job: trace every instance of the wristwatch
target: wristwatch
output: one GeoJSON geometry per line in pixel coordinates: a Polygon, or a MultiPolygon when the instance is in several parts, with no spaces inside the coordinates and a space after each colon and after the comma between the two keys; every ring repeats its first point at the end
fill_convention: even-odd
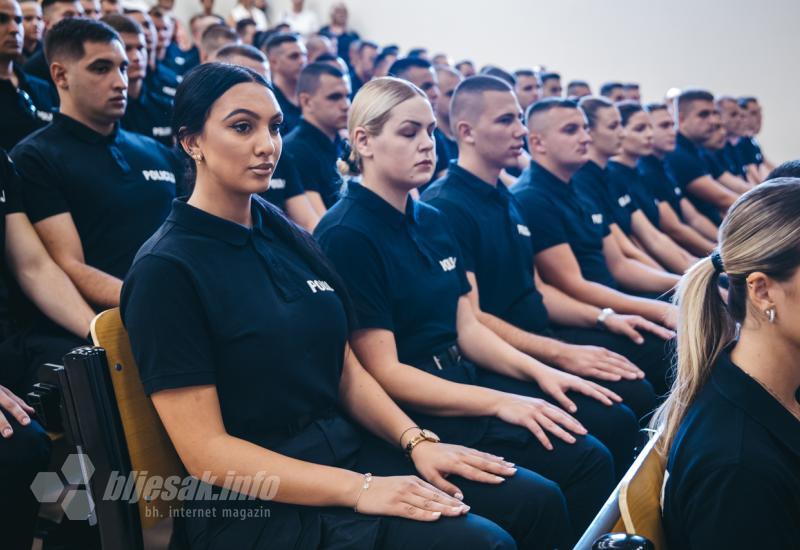
{"type": "Polygon", "coordinates": [[[440,438],[436,434],[429,430],[421,429],[419,433],[407,442],[405,447],[405,451],[406,455],[410,457],[413,450],[417,445],[424,441],[429,441],[435,443],[440,443],[440,438]]]}
{"type": "Polygon", "coordinates": [[[613,309],[609,308],[604,308],[599,315],[596,320],[596,324],[600,327],[605,328],[605,325],[607,318],[616,313],[613,309]]]}

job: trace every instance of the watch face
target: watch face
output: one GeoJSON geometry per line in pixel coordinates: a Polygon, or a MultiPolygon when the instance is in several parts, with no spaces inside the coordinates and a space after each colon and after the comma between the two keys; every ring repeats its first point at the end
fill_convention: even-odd
{"type": "Polygon", "coordinates": [[[422,434],[427,438],[425,439],[436,441],[434,442],[439,442],[440,438],[434,433],[431,431],[422,429],[422,434]]]}

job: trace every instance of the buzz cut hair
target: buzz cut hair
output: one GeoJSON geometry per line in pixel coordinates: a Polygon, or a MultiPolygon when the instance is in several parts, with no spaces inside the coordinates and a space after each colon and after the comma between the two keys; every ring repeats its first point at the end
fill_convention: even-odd
{"type": "Polygon", "coordinates": [[[488,92],[507,92],[513,94],[513,88],[505,81],[492,75],[476,75],[467,78],[460,82],[455,89],[450,104],[451,123],[454,124],[464,119],[466,115],[480,112],[481,108],[475,106],[475,100],[482,100],[482,96],[488,92]]]}
{"type": "Polygon", "coordinates": [[[320,81],[323,75],[327,75],[339,79],[344,79],[344,74],[340,69],[335,67],[328,63],[319,62],[315,62],[305,66],[300,73],[297,86],[297,92],[298,96],[303,93],[309,94],[313,95],[319,89],[320,81]]]}
{"type": "Polygon", "coordinates": [[[50,62],[57,60],[78,60],[84,57],[85,53],[84,43],[88,42],[99,43],[109,43],[116,41],[123,45],[122,40],[117,31],[104,22],[83,18],[69,18],[61,21],[54,26],[46,33],[44,49],[46,59],[50,62]]]}
{"type": "Polygon", "coordinates": [[[526,111],[525,116],[525,122],[528,126],[538,117],[554,109],[560,108],[569,109],[579,109],[578,103],[571,99],[556,97],[548,97],[539,100],[530,105],[526,111]]]}

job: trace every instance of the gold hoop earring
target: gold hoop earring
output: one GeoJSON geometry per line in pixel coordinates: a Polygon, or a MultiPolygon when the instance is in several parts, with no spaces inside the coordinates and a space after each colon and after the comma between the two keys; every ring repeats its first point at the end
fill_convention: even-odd
{"type": "Polygon", "coordinates": [[[776,312],[774,308],[771,308],[767,309],[765,313],[766,313],[768,320],[770,324],[774,324],[775,320],[776,312]]]}

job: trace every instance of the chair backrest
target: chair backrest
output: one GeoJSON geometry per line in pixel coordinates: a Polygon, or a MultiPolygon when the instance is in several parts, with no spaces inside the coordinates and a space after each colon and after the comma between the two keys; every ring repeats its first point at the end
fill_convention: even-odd
{"type": "Polygon", "coordinates": [[[626,533],[641,535],[653,542],[657,550],[667,550],[666,541],[662,522],[661,495],[666,465],[666,460],[655,446],[658,439],[657,434],[648,443],[620,482],[619,489],[619,507],[626,533]]]}
{"type": "MultiPolygon", "coordinates": [[[[132,353],[127,333],[122,322],[119,307],[101,313],[92,321],[91,332],[94,343],[105,350],[109,373],[124,434],[132,471],[147,472],[148,476],[160,476],[164,480],[171,476],[179,476],[182,481],[187,474],[150,400],[145,394],[132,353]]],[[[148,528],[173,515],[176,508],[181,507],[178,500],[166,501],[157,496],[147,503],[143,497],[138,500],[139,517],[143,528],[148,528]]]]}

